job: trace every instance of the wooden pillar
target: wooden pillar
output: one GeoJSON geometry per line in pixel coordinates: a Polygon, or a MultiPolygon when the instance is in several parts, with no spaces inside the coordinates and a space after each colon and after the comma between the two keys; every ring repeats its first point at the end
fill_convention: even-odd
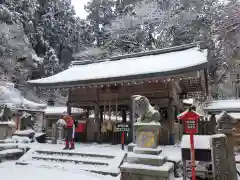
{"type": "Polygon", "coordinates": [[[174,141],[174,111],[173,104],[173,100],[170,98],[168,105],[168,125],[169,135],[169,139],[168,141],[170,145],[174,145],[172,144],[175,143],[170,141],[174,141]]]}
{"type": "Polygon", "coordinates": [[[204,70],[204,76],[205,88],[205,92],[206,90],[205,95],[205,100],[210,100],[208,99],[209,97],[209,91],[208,78],[207,70],[204,70]]]}
{"type": "Polygon", "coordinates": [[[100,109],[100,123],[104,122],[103,121],[103,118],[104,110],[102,106],[100,109]]]}
{"type": "Polygon", "coordinates": [[[126,110],[127,109],[123,108],[122,107],[121,112],[123,123],[126,123],[127,119],[127,115],[126,110]]]}
{"type": "Polygon", "coordinates": [[[99,90],[97,87],[96,92],[96,101],[94,109],[94,114],[95,120],[94,124],[95,124],[94,134],[95,138],[94,136],[95,141],[99,141],[100,131],[100,119],[99,115],[100,111],[99,104],[99,90]]]}
{"type": "Polygon", "coordinates": [[[69,89],[68,94],[67,107],[67,112],[70,116],[72,114],[71,109],[72,111],[72,108],[70,104],[71,104],[71,89],[69,89]]]}
{"type": "Polygon", "coordinates": [[[132,97],[131,97],[129,105],[129,111],[131,126],[131,128],[129,134],[130,132],[130,139],[129,137],[130,142],[136,143],[135,142],[135,138],[136,140],[135,136],[134,123],[135,123],[134,120],[135,120],[134,116],[134,112],[133,108],[134,106],[133,102],[132,97]]]}
{"type": "Polygon", "coordinates": [[[169,135],[168,144],[173,145],[174,143],[174,113],[173,100],[172,95],[173,97],[173,86],[172,82],[169,82],[167,87],[168,87],[169,96],[168,109],[167,113],[168,115],[168,129],[169,135]]]}
{"type": "Polygon", "coordinates": [[[20,113],[18,110],[16,113],[16,129],[17,131],[21,129],[21,126],[20,128],[21,125],[21,121],[20,123],[21,120],[20,113]]]}

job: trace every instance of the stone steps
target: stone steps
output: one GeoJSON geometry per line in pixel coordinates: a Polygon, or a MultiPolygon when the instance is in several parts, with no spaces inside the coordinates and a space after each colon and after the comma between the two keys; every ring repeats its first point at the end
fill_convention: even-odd
{"type": "Polygon", "coordinates": [[[14,143],[1,143],[0,146],[0,151],[8,149],[17,149],[18,148],[18,144],[14,143]]]}
{"type": "Polygon", "coordinates": [[[19,158],[24,154],[24,150],[20,149],[6,149],[1,151],[0,152],[0,162],[4,160],[14,160],[19,158]]]}
{"type": "Polygon", "coordinates": [[[119,166],[121,165],[126,155],[125,151],[120,151],[114,155],[85,152],[77,152],[76,150],[72,151],[66,150],[59,151],[51,150],[37,150],[32,149],[16,162],[16,165],[25,165],[50,168],[68,169],[83,170],[106,175],[118,176],[120,172],[119,166]]]}
{"type": "Polygon", "coordinates": [[[39,154],[47,155],[51,155],[56,154],[54,155],[70,156],[75,156],[90,157],[97,157],[104,158],[113,159],[115,156],[104,154],[87,153],[85,152],[83,153],[79,152],[63,151],[53,151],[39,150],[34,151],[39,154]]]}
{"type": "Polygon", "coordinates": [[[66,162],[78,164],[84,164],[97,165],[101,165],[105,166],[109,165],[108,163],[94,160],[90,160],[92,161],[85,159],[80,159],[82,160],[76,159],[71,159],[70,157],[70,160],[68,156],[68,158],[60,157],[56,157],[40,156],[34,155],[33,154],[32,159],[37,160],[55,161],[56,162],[66,162]]]}

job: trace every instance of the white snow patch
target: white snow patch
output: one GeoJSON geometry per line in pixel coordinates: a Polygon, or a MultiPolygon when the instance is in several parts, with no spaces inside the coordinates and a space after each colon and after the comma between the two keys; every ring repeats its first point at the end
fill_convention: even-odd
{"type": "Polygon", "coordinates": [[[5,156],[9,154],[22,153],[23,153],[23,150],[21,149],[8,149],[0,151],[0,157],[3,156],[5,156]]]}
{"type": "Polygon", "coordinates": [[[34,137],[38,137],[44,135],[46,133],[36,132],[35,133],[34,137]]]}
{"type": "Polygon", "coordinates": [[[16,135],[26,135],[33,134],[34,133],[35,135],[35,131],[31,129],[27,129],[29,130],[19,130],[14,133],[16,135]]]}
{"type": "Polygon", "coordinates": [[[192,105],[194,101],[191,97],[190,99],[185,99],[184,98],[183,103],[188,105],[192,105]]]}
{"type": "Polygon", "coordinates": [[[0,124],[5,125],[7,125],[11,127],[15,127],[16,125],[17,124],[13,121],[0,121],[0,124]]]}
{"type": "MultiPolygon", "coordinates": [[[[194,135],[194,148],[197,149],[211,149],[210,140],[211,140],[211,136],[209,135],[194,135]]],[[[181,148],[191,149],[190,148],[190,136],[188,135],[183,135],[182,137],[181,144],[181,148]]]]}
{"type": "MultiPolygon", "coordinates": [[[[231,116],[235,119],[240,120],[240,113],[226,113],[231,116]]],[[[220,114],[218,114],[216,115],[215,116],[217,120],[220,116],[220,114]]]]}
{"type": "MultiPolygon", "coordinates": [[[[118,120],[116,121],[122,121],[123,120],[121,116],[117,116],[113,115],[109,116],[108,113],[104,113],[106,114],[103,114],[103,121],[111,121],[109,120],[114,121],[118,120]]],[[[93,115],[92,113],[89,117],[89,118],[94,119],[95,117],[94,113],[93,115]]],[[[129,122],[130,120],[129,116],[128,115],[126,121],[129,122]]]]}
{"type": "MultiPolygon", "coordinates": [[[[46,115],[60,115],[64,113],[65,112],[67,112],[67,107],[59,107],[49,106],[44,110],[46,115]]],[[[81,114],[83,111],[83,109],[77,108],[72,108],[71,111],[72,114],[81,114]]]]}
{"type": "Polygon", "coordinates": [[[0,149],[6,150],[4,149],[13,149],[18,148],[18,145],[14,143],[2,143],[4,144],[0,144],[0,149]]]}
{"type": "Polygon", "coordinates": [[[167,162],[165,163],[161,166],[153,166],[149,165],[137,164],[133,164],[125,162],[122,166],[121,164],[121,168],[139,169],[146,170],[161,171],[168,171],[169,169],[173,169],[174,166],[173,163],[167,162]]]}
{"type": "Polygon", "coordinates": [[[226,137],[226,135],[222,134],[215,134],[210,137],[212,138],[217,138],[226,137]]]}
{"type": "Polygon", "coordinates": [[[7,143],[30,143],[32,140],[27,137],[19,136],[14,135],[14,136],[11,137],[4,140],[6,144],[7,143]]]}
{"type": "Polygon", "coordinates": [[[160,155],[160,156],[145,154],[138,154],[131,152],[129,152],[127,156],[129,158],[140,158],[138,157],[145,159],[164,159],[164,156],[160,155]]]}
{"type": "Polygon", "coordinates": [[[107,173],[111,172],[112,173],[119,173],[119,166],[124,157],[126,152],[121,150],[119,146],[116,150],[116,146],[104,145],[96,145],[76,144],[76,149],[72,151],[60,150],[64,147],[59,145],[42,144],[40,145],[36,143],[31,143],[33,144],[29,144],[32,148],[17,161],[22,162],[28,163],[32,166],[37,167],[55,168],[65,170],[69,170],[73,169],[77,171],[81,170],[92,171],[99,171],[107,173]],[[41,154],[38,153],[37,150],[49,152],[49,151],[59,153],[68,153],[68,155],[49,155],[45,153],[41,154]],[[68,161],[64,162],[58,160],[76,160],[87,162],[93,162],[87,165],[82,163],[76,164],[68,161]],[[95,165],[94,162],[102,162],[108,163],[108,165],[95,165]],[[46,160],[36,160],[31,157],[42,157],[46,160]],[[90,156],[93,154],[100,156],[96,158],[90,156]],[[114,157],[100,157],[102,155],[112,156],[114,157]]]}
{"type": "Polygon", "coordinates": [[[110,176],[106,176],[94,173],[92,173],[84,171],[76,170],[76,168],[68,169],[69,170],[63,169],[51,168],[51,169],[35,166],[16,166],[14,162],[5,162],[1,164],[0,165],[0,171],[1,177],[4,179],[19,180],[32,180],[34,177],[34,180],[53,179],[61,180],[72,179],[83,179],[96,180],[115,180],[115,177],[110,176]]]}
{"type": "Polygon", "coordinates": [[[28,100],[22,96],[20,91],[15,88],[14,89],[14,84],[9,82],[0,82],[0,104],[4,104],[10,107],[11,108],[17,108],[24,107],[32,109],[38,109],[45,108],[46,106],[45,104],[37,103],[33,102],[28,100]]]}
{"type": "Polygon", "coordinates": [[[158,122],[153,121],[148,123],[138,122],[134,123],[134,125],[138,125],[149,126],[160,126],[162,125],[158,122]]]}
{"type": "Polygon", "coordinates": [[[91,163],[92,161],[92,163],[96,162],[101,163],[107,163],[108,158],[107,160],[107,158],[102,159],[98,158],[97,159],[95,158],[87,157],[75,156],[77,155],[73,156],[69,156],[55,155],[49,155],[43,154],[45,155],[39,154],[34,154],[33,157],[40,158],[48,158],[60,160],[75,160],[87,162],[91,163]]]}
{"type": "Polygon", "coordinates": [[[180,162],[182,160],[181,149],[180,147],[176,146],[162,146],[162,150],[163,150],[161,154],[159,155],[166,157],[167,157],[168,160],[174,162],[180,162]]]}
{"type": "Polygon", "coordinates": [[[237,111],[235,110],[240,111],[240,100],[238,99],[234,99],[236,100],[221,100],[211,101],[206,103],[206,107],[203,109],[206,111],[212,111],[210,110],[217,111],[230,111],[232,110],[237,111]]]}
{"type": "Polygon", "coordinates": [[[113,61],[107,61],[96,63],[89,64],[85,65],[75,65],[64,71],[50,77],[34,80],[28,81],[29,83],[38,84],[47,84],[56,83],[77,81],[81,81],[95,79],[102,79],[114,77],[121,77],[134,75],[138,75],[152,73],[165,72],[182,69],[184,72],[184,69],[190,67],[207,63],[207,52],[200,52],[198,48],[191,48],[183,51],[173,52],[156,55],[145,56],[132,58],[127,58],[119,60],[113,61]],[[79,72],[81,72],[81,76],[78,76],[79,72]]]}

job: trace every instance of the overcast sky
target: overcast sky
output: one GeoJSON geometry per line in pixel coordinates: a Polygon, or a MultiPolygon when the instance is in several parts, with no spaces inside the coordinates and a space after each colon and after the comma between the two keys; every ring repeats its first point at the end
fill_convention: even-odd
{"type": "Polygon", "coordinates": [[[85,18],[87,14],[85,10],[84,9],[84,5],[89,1],[91,0],[72,0],[72,5],[75,7],[76,15],[80,17],[81,18],[85,18]]]}

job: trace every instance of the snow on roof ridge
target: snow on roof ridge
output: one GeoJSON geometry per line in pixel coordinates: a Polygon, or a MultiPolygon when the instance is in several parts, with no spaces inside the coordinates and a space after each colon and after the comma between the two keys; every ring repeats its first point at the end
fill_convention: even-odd
{"type": "Polygon", "coordinates": [[[108,59],[99,60],[95,61],[90,60],[78,61],[73,61],[70,66],[84,65],[96,63],[110,61],[115,61],[123,59],[134,58],[139,57],[152,55],[156,55],[168,53],[185,50],[193,48],[198,48],[199,42],[195,42],[197,43],[184,44],[184,45],[169,47],[170,48],[165,48],[153,50],[141,52],[128,54],[121,55],[117,56],[113,56],[108,59]]]}

